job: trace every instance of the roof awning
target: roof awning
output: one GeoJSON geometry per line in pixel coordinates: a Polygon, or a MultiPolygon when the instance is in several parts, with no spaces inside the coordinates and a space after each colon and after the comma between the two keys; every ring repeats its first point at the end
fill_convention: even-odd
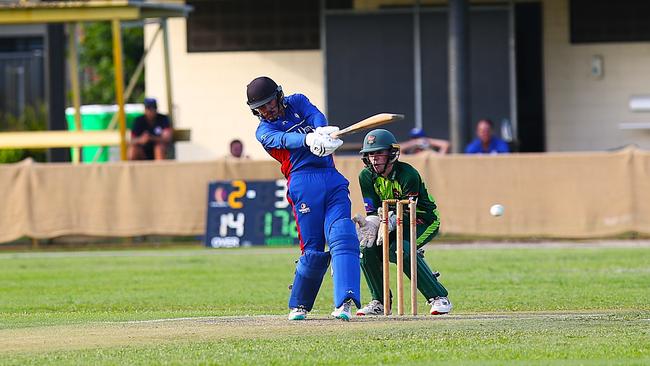
{"type": "Polygon", "coordinates": [[[186,17],[193,8],[181,2],[132,0],[95,0],[91,1],[51,1],[47,2],[35,1],[8,3],[0,3],[0,24],[60,23],[94,21],[118,20],[122,21],[152,18],[186,17]]]}

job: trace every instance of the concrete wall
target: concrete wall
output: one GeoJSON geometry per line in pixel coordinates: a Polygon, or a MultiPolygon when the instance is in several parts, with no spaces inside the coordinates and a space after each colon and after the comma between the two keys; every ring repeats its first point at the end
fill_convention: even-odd
{"type": "Polygon", "coordinates": [[[543,5],[545,90],[547,151],[556,151],[603,150],[616,148],[628,144],[635,144],[650,150],[650,130],[620,130],[618,124],[622,122],[650,122],[650,113],[632,113],[628,108],[629,96],[640,94],[650,94],[650,43],[622,43],[570,44],[568,0],[544,0],[543,5]],[[591,75],[591,60],[594,55],[602,55],[604,62],[604,73],[602,78],[596,78],[591,75]]]}
{"type": "MultiPolygon", "coordinates": [[[[177,160],[202,160],[218,158],[228,154],[230,140],[237,137],[244,142],[245,153],[254,158],[269,158],[254,137],[258,122],[246,105],[246,86],[253,78],[263,75],[269,76],[281,85],[286,94],[299,92],[308,96],[312,102],[323,111],[325,98],[322,52],[318,50],[306,51],[230,52],[187,53],[186,40],[186,23],[184,19],[174,19],[169,21],[173,92],[175,108],[175,126],[192,129],[192,142],[176,144],[177,160]]],[[[158,98],[160,111],[165,113],[167,109],[161,36],[159,36],[147,60],[146,69],[146,95],[158,98]]],[[[145,29],[145,44],[149,44],[158,25],[148,25],[145,29]]]]}
{"type": "Polygon", "coordinates": [[[46,25],[42,24],[30,24],[28,25],[0,25],[0,37],[6,38],[13,37],[36,36],[45,36],[46,32],[47,32],[46,25]]]}

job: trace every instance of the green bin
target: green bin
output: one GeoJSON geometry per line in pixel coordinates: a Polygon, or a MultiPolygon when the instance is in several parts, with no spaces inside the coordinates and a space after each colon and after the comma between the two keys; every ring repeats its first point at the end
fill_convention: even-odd
{"type": "MultiPolygon", "coordinates": [[[[102,130],[107,129],[113,116],[118,110],[117,105],[85,105],[81,107],[81,129],[85,131],[102,130]]],[[[98,150],[101,150],[95,162],[105,162],[109,161],[111,156],[109,147],[105,146],[87,146],[82,148],[82,163],[92,163],[98,150]]],[[[127,129],[131,129],[134,121],[137,117],[144,114],[144,104],[126,104],[125,109],[127,129]]],[[[68,107],[65,112],[69,131],[75,131],[75,111],[73,107],[68,107]]],[[[71,149],[71,153],[74,159],[75,149],[71,149]]]]}

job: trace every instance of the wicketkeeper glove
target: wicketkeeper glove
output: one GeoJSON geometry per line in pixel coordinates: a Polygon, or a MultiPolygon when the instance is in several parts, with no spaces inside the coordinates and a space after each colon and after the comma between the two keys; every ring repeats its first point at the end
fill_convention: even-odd
{"type": "Polygon", "coordinates": [[[372,247],[376,242],[379,228],[380,220],[378,216],[372,215],[366,216],[364,220],[358,213],[352,220],[359,225],[356,227],[358,239],[359,237],[360,246],[366,248],[372,247]]]}
{"type": "MultiPolygon", "coordinates": [[[[397,217],[393,211],[389,211],[388,216],[388,229],[389,233],[394,231],[396,228],[397,222],[396,224],[397,217]]],[[[380,226],[380,228],[377,240],[377,245],[379,246],[383,245],[384,240],[383,235],[383,230],[380,226]]]]}

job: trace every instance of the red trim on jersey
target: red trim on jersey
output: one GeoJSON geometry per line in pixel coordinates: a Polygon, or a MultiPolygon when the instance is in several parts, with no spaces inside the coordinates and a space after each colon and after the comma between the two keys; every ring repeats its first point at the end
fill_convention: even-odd
{"type": "MultiPolygon", "coordinates": [[[[299,238],[299,239],[301,254],[304,254],[304,248],[305,246],[302,237],[301,231],[299,226],[296,212],[294,203],[289,196],[288,192],[288,188],[286,197],[288,201],[292,208],[293,213],[299,238]]],[[[291,186],[290,185],[290,177],[286,177],[288,178],[287,183],[287,187],[291,186]]]]}
{"type": "Polygon", "coordinates": [[[287,179],[291,170],[290,154],[287,149],[270,149],[266,151],[276,160],[281,163],[281,171],[287,179]]]}

